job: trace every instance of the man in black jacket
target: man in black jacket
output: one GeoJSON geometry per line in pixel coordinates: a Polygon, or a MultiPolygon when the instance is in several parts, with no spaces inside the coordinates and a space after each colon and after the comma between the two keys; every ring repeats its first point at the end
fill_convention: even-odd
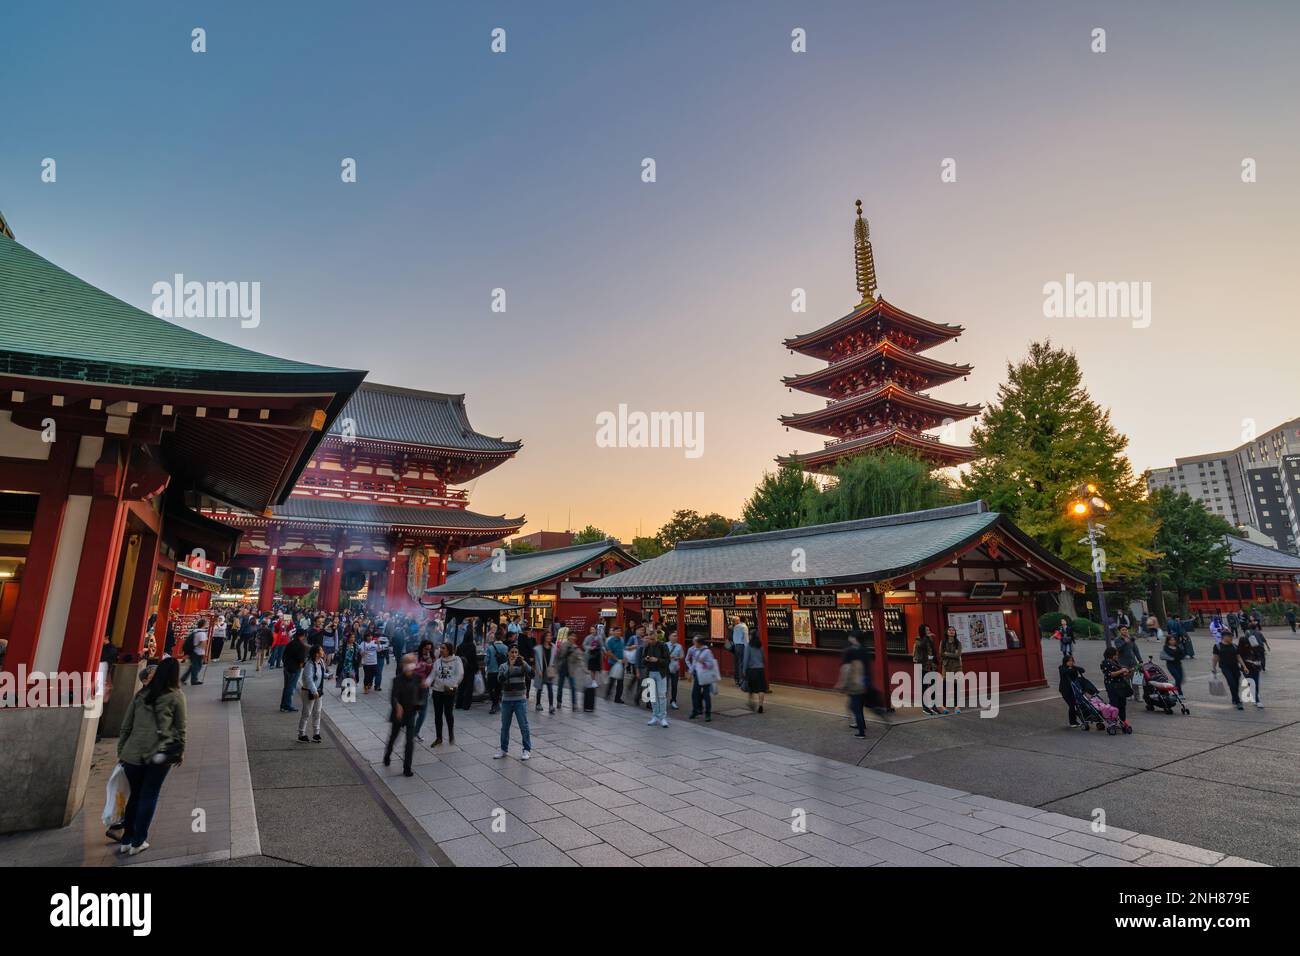
{"type": "Polygon", "coordinates": [[[282,657],[284,680],[284,686],[280,710],[287,712],[294,712],[298,709],[292,706],[292,696],[302,670],[307,658],[308,646],[304,639],[305,633],[301,629],[296,631],[285,650],[282,657]]]}
{"type": "Polygon", "coordinates": [[[398,671],[391,684],[390,691],[391,712],[390,717],[391,728],[384,754],[383,762],[385,766],[391,765],[391,754],[399,732],[405,729],[404,776],[413,777],[412,763],[414,747],[414,722],[418,701],[422,690],[420,678],[415,674],[416,654],[406,654],[399,663],[398,671]]]}

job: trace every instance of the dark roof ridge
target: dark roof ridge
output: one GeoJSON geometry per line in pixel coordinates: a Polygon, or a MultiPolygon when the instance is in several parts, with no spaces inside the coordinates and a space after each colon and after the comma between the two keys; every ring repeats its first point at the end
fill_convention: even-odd
{"type": "Polygon", "coordinates": [[[621,548],[622,544],[617,539],[607,538],[600,541],[588,542],[570,545],[558,548],[539,550],[510,554],[510,561],[518,561],[544,555],[552,555],[597,547],[605,547],[612,546],[621,548]]]}
{"type": "Polygon", "coordinates": [[[989,511],[987,504],[982,499],[971,502],[912,512],[788,529],[717,538],[677,542],[674,549],[715,547],[775,540],[819,534],[834,533],[925,522],[982,513],[989,511]]]}
{"type": "Polygon", "coordinates": [[[410,397],[437,400],[449,400],[455,402],[463,402],[466,397],[465,393],[446,393],[392,385],[367,380],[362,384],[362,389],[370,391],[380,391],[391,394],[398,394],[410,397]]]}

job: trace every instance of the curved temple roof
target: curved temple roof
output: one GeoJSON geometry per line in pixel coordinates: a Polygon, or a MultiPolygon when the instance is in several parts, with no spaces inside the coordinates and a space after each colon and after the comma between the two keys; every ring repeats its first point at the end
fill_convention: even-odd
{"type": "Polygon", "coordinates": [[[578,584],[580,592],[592,595],[721,590],[749,590],[867,584],[905,576],[955,553],[996,527],[1034,556],[1036,566],[1053,571],[1049,576],[1082,587],[1088,576],[1050,555],[1001,514],[988,511],[983,500],[924,511],[786,530],[679,543],[671,552],[597,582],[578,584]],[[796,548],[804,549],[807,571],[795,575],[790,554],[796,548]]]}
{"type": "Polygon", "coordinates": [[[469,421],[464,404],[465,395],[423,391],[367,382],[361,385],[337,419],[329,432],[336,436],[346,436],[345,423],[351,421],[352,437],[405,444],[512,455],[522,447],[522,442],[487,436],[475,431],[469,421]]]}

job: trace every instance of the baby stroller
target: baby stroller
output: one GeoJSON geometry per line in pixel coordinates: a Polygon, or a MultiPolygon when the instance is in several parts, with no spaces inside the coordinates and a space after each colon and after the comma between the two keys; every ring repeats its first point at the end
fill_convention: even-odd
{"type": "Polygon", "coordinates": [[[1158,706],[1167,714],[1172,714],[1174,706],[1179,706],[1183,715],[1189,714],[1189,710],[1171,677],[1158,665],[1153,660],[1149,659],[1140,666],[1143,679],[1143,698],[1147,711],[1154,711],[1158,706]]]}
{"type": "Polygon", "coordinates": [[[1086,678],[1080,678],[1071,683],[1076,709],[1079,715],[1082,730],[1089,731],[1093,725],[1098,730],[1104,730],[1110,735],[1115,735],[1121,732],[1127,734],[1132,732],[1132,728],[1125,722],[1120,720],[1118,709],[1102,700],[1095,686],[1086,678]]]}

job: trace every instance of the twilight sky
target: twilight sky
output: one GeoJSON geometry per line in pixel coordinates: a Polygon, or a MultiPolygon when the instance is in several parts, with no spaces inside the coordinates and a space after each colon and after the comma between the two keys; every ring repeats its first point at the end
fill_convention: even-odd
{"type": "Polygon", "coordinates": [[[526,531],[595,525],[624,538],[654,530],[681,506],[734,516],[775,455],[821,447],[821,437],[783,430],[776,417],[822,401],[781,387],[780,377],[817,366],[782,349],[781,339],[835,320],[855,306],[851,229],[856,197],[869,215],[881,293],[900,308],[968,331],[931,355],[974,365],[971,377],[934,390],[950,402],[987,402],[1031,340],[1047,337],[1078,352],[1091,392],[1128,436],[1137,470],[1241,443],[1244,419],[1263,431],[1300,414],[1300,331],[1294,301],[1300,211],[1297,34],[1300,10],[1294,3],[1130,2],[1077,5],[1022,2],[495,3],[34,2],[9,0],[0,7],[0,207],[21,242],[83,278],[147,310],[153,283],[183,272],[188,279],[261,282],[261,325],[246,329],[233,319],[186,320],[188,327],[253,349],[322,364],[370,369],[372,381],[462,393],[478,430],[526,442],[520,456],[470,486],[475,511],[529,515],[526,531]],[[633,410],[704,413],[704,452],[596,447],[596,416],[623,403],[633,410]],[[1151,283],[1151,320],[1044,317],[1043,285],[1078,280],[1151,283]],[[357,159],[358,182],[341,182],[342,158],[357,159]],[[191,53],[192,28],[207,30],[207,53],[191,53]],[[791,52],[792,29],[807,30],[807,53],[791,52]],[[792,289],[807,290],[807,313],[791,312],[792,289]],[[507,52],[492,54],[490,32],[506,29],[507,52]],[[1091,53],[1093,28],[1106,29],[1106,53],[1091,53]],[[44,158],[57,161],[57,182],[40,181],[44,158]],[[1242,183],[1244,158],[1256,160],[1258,181],[1242,183]],[[643,158],[655,159],[657,182],[642,182],[643,158]],[[941,162],[955,159],[956,182],[941,182],[941,162]],[[491,311],[494,288],[506,290],[506,312],[491,311]]]}

